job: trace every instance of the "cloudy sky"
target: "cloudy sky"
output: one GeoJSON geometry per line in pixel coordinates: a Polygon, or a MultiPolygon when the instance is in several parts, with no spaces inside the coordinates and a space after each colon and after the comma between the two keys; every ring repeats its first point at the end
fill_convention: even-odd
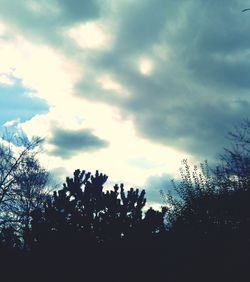
{"type": "Polygon", "coordinates": [[[225,145],[227,132],[249,115],[250,109],[250,11],[242,14],[241,10],[250,6],[250,1],[242,0],[101,0],[0,0],[0,130],[23,130],[28,137],[37,136],[45,137],[44,152],[40,157],[43,164],[60,178],[71,174],[74,169],[79,168],[94,172],[96,168],[109,175],[110,182],[124,182],[128,186],[145,187],[152,202],[160,199],[159,190],[168,184],[169,178],[177,176],[182,158],[188,158],[192,164],[207,159],[213,160],[225,145]]]}

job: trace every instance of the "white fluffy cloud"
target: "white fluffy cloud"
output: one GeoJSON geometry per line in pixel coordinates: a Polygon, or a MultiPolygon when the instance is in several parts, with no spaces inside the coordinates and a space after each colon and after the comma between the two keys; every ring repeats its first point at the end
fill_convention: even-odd
{"type": "MultiPolygon", "coordinates": [[[[79,150],[78,154],[69,159],[62,159],[56,156],[48,155],[43,155],[43,161],[46,166],[51,169],[55,169],[62,166],[71,173],[76,168],[86,169],[92,171],[98,169],[104,172],[110,176],[110,180],[114,182],[124,182],[130,185],[137,185],[142,186],[150,175],[159,175],[167,171],[173,175],[177,174],[181,159],[185,157],[192,158],[188,154],[179,152],[171,148],[155,144],[137,136],[132,120],[124,120],[119,116],[119,112],[116,108],[102,104],[98,104],[81,100],[71,102],[71,111],[65,111],[64,109],[54,107],[48,114],[38,115],[26,122],[20,125],[25,132],[30,136],[34,136],[38,135],[49,139],[54,127],[59,128],[80,130],[87,128],[91,128],[94,135],[109,142],[109,146],[97,152],[79,150]],[[151,165],[144,165],[147,163],[151,165]]],[[[49,152],[54,148],[47,142],[44,146],[45,151],[49,152]]]]}
{"type": "Polygon", "coordinates": [[[66,33],[71,39],[73,39],[78,46],[84,49],[96,49],[106,47],[109,42],[108,36],[107,35],[100,24],[93,22],[86,22],[88,23],[81,24],[70,28],[66,33]]]}
{"type": "Polygon", "coordinates": [[[97,140],[106,140],[108,145],[97,151],[82,150],[65,160],[53,154],[52,145],[48,142],[44,144],[44,153],[41,158],[48,168],[59,171],[62,166],[67,171],[72,171],[78,167],[89,170],[99,169],[111,176],[113,181],[124,181],[131,184],[142,185],[150,175],[176,175],[182,158],[201,159],[207,154],[213,158],[214,150],[223,147],[225,134],[229,127],[249,113],[250,106],[249,93],[249,38],[247,34],[250,18],[240,14],[242,1],[229,0],[226,6],[220,2],[186,1],[149,0],[141,1],[55,1],[53,5],[48,0],[40,1],[26,1],[24,5],[18,2],[4,0],[0,27],[0,85],[11,85],[14,79],[19,79],[26,89],[27,95],[40,97],[48,103],[49,107],[48,113],[35,115],[32,119],[18,125],[30,136],[37,135],[51,139],[56,127],[66,132],[89,130],[97,140]]]}

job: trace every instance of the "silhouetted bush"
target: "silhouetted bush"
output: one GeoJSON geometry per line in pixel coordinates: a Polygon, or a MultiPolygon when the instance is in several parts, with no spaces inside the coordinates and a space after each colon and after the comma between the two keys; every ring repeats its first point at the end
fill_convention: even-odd
{"type": "MultiPolygon", "coordinates": [[[[6,224],[2,221],[0,240],[0,252],[5,261],[6,269],[10,266],[22,272],[26,280],[38,275],[44,280],[69,280],[80,279],[88,281],[142,281],[146,280],[159,281],[163,280],[168,281],[248,281],[250,276],[250,190],[248,143],[247,135],[230,134],[240,142],[234,149],[226,150],[219,165],[211,170],[206,162],[191,169],[186,159],[181,170],[181,180],[173,181],[175,193],[165,195],[165,206],[160,211],[145,208],[146,200],[144,190],[135,189],[125,190],[122,184],[116,185],[110,190],[105,190],[104,185],[108,177],[98,171],[93,175],[76,169],[72,178],[67,177],[63,187],[52,194],[43,193],[47,174],[40,166],[34,155],[24,154],[20,163],[18,158],[18,169],[10,163],[8,167],[13,168],[13,174],[7,174],[7,178],[1,178],[0,194],[1,220],[10,207],[10,217],[6,217],[6,224]],[[1,194],[8,205],[1,201],[1,194]],[[12,219],[18,220],[14,225],[12,219]]],[[[5,159],[1,158],[1,165],[5,165],[5,159]]]]}
{"type": "Polygon", "coordinates": [[[247,176],[244,181],[241,178],[234,177],[226,181],[219,179],[220,175],[209,171],[208,165],[205,162],[200,168],[196,167],[192,170],[185,159],[182,171],[182,179],[174,185],[177,196],[173,196],[171,193],[167,194],[165,200],[168,204],[167,221],[170,241],[175,249],[172,253],[177,260],[174,264],[175,270],[173,274],[177,281],[181,281],[185,278],[194,281],[228,281],[235,281],[245,276],[250,277],[249,267],[250,239],[250,183],[247,176]],[[178,266],[182,268],[182,272],[178,274],[178,266]],[[202,276],[206,273],[206,277],[202,276]]]}

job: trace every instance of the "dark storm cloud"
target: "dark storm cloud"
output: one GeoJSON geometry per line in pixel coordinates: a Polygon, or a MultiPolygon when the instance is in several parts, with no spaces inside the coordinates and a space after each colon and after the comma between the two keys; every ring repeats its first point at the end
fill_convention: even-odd
{"type": "Polygon", "coordinates": [[[54,0],[26,1],[4,0],[0,0],[0,17],[5,21],[13,28],[23,35],[45,43],[49,43],[61,49],[64,45],[64,39],[62,35],[63,28],[76,24],[81,21],[82,22],[98,18],[100,12],[100,8],[97,4],[96,0],[81,1],[79,0],[54,0]]]}
{"type": "Polygon", "coordinates": [[[104,148],[108,146],[108,142],[92,134],[91,130],[87,129],[75,130],[69,130],[65,129],[55,128],[52,133],[52,137],[48,140],[50,144],[54,145],[54,149],[51,153],[62,158],[69,158],[75,155],[82,153],[91,151],[95,151],[99,149],[104,148]]]}
{"type": "MultiPolygon", "coordinates": [[[[90,98],[105,99],[109,103],[114,103],[120,107],[125,116],[132,116],[139,134],[154,141],[175,147],[201,157],[214,157],[226,144],[226,135],[229,130],[249,115],[250,105],[249,93],[250,87],[250,37],[248,36],[250,25],[250,16],[241,12],[243,1],[210,1],[179,1],[175,4],[171,1],[145,1],[138,3],[130,3],[120,13],[121,18],[118,22],[119,27],[114,46],[112,50],[90,59],[96,74],[104,72],[111,73],[131,93],[130,97],[114,100],[98,94],[90,98]],[[147,56],[153,60],[154,67],[152,74],[147,76],[140,74],[137,66],[140,56],[147,56]],[[160,55],[157,46],[167,51],[165,61],[160,55]]],[[[78,93],[86,98],[88,94],[84,87],[89,79],[85,80],[78,89],[78,93]]],[[[101,93],[95,90],[93,85],[92,93],[101,93]]]]}
{"type": "Polygon", "coordinates": [[[99,16],[99,7],[96,0],[81,1],[77,0],[56,0],[57,4],[62,10],[62,17],[64,17],[65,21],[68,22],[73,22],[91,19],[95,18],[99,16]]]}
{"type": "Polygon", "coordinates": [[[174,16],[179,7],[178,3],[174,1],[150,0],[143,1],[138,1],[132,2],[130,5],[124,6],[119,19],[117,19],[117,23],[119,27],[119,32],[116,38],[116,46],[119,52],[129,53],[130,51],[138,53],[146,50],[144,49],[150,47],[153,42],[159,39],[161,32],[164,28],[167,19],[173,19],[174,16]]]}
{"type": "Polygon", "coordinates": [[[77,95],[90,99],[104,102],[118,106],[124,116],[131,116],[140,135],[153,141],[177,148],[202,157],[211,156],[219,152],[225,144],[226,133],[236,124],[249,115],[250,105],[249,91],[250,87],[250,37],[248,36],[250,28],[250,14],[241,12],[245,7],[245,1],[237,0],[220,1],[186,0],[174,1],[166,0],[124,1],[116,2],[116,9],[108,8],[112,1],[52,1],[46,0],[37,2],[47,9],[46,13],[40,13],[30,12],[28,6],[23,4],[28,2],[0,0],[2,18],[13,24],[24,34],[31,34],[68,53],[68,46],[72,47],[72,42],[64,38],[61,31],[66,27],[72,26],[82,21],[106,19],[113,37],[113,42],[107,50],[95,50],[93,54],[88,50],[73,49],[72,54],[83,65],[84,77],[76,87],[77,95]],[[95,80],[104,73],[109,73],[131,93],[126,97],[117,96],[113,93],[102,90],[95,80]],[[152,74],[147,76],[140,74],[138,70],[138,61],[140,56],[149,57],[154,64],[152,74]],[[160,50],[166,50],[166,58],[162,55],[160,50]]]}
{"type": "Polygon", "coordinates": [[[248,116],[250,109],[249,102],[236,100],[231,104],[221,100],[212,100],[206,99],[199,100],[191,96],[189,102],[187,97],[181,99],[180,105],[171,104],[166,101],[166,104],[163,103],[164,99],[160,99],[163,104],[154,109],[154,105],[146,108],[140,107],[136,104],[137,108],[135,116],[135,122],[140,133],[145,137],[160,143],[173,146],[183,150],[187,150],[191,153],[197,156],[208,157],[221,151],[225,145],[227,132],[239,121],[248,116]]]}
{"type": "MultiPolygon", "coordinates": [[[[193,78],[207,85],[214,84],[225,89],[236,88],[250,88],[249,79],[250,72],[249,55],[250,37],[245,35],[249,32],[250,21],[246,14],[241,13],[241,8],[240,1],[227,1],[226,5],[221,1],[212,1],[204,5],[200,5],[199,12],[193,21],[191,14],[182,31],[182,33],[189,34],[191,41],[186,46],[186,48],[179,48],[180,52],[180,58],[185,62],[185,66],[193,73],[193,78]]],[[[181,36],[179,40],[181,41],[181,36]]]]}

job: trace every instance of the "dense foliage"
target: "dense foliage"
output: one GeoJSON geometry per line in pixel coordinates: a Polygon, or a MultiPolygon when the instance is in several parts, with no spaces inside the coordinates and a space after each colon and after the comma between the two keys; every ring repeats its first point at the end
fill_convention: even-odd
{"type": "Polygon", "coordinates": [[[143,214],[143,209],[146,202],[144,189],[140,192],[132,188],[126,193],[124,189],[123,185],[115,185],[111,191],[103,191],[103,185],[106,181],[108,177],[97,171],[94,176],[84,171],[76,170],[73,178],[66,177],[66,182],[61,190],[55,191],[52,197],[48,199],[42,208],[36,209],[33,213],[33,220],[32,227],[34,244],[38,246],[49,244],[49,248],[53,247],[49,241],[54,239],[53,246],[56,242],[67,242],[67,237],[74,238],[74,243],[81,244],[106,245],[113,246],[117,244],[132,243],[140,244],[143,247],[147,240],[158,237],[159,233],[164,232],[164,221],[165,208],[162,212],[156,211],[151,208],[143,214]]]}
{"type": "Polygon", "coordinates": [[[222,153],[219,165],[211,169],[206,162],[198,167],[191,168],[185,159],[181,171],[181,179],[173,182],[175,193],[162,193],[165,204],[160,211],[146,207],[146,195],[144,190],[135,189],[125,190],[123,185],[116,185],[110,190],[105,189],[104,185],[108,177],[97,171],[94,175],[77,169],[72,178],[68,177],[62,188],[48,194],[48,174],[40,165],[33,150],[34,146],[26,147],[15,153],[10,147],[2,146],[0,152],[0,251],[6,265],[5,270],[11,266],[19,269],[27,279],[39,274],[44,280],[50,279],[52,272],[56,279],[72,279],[80,277],[87,280],[92,279],[127,281],[141,281],[146,279],[176,281],[248,281],[250,277],[250,176],[248,167],[249,159],[248,140],[244,126],[244,136],[238,132],[231,135],[236,145],[222,153]]]}

